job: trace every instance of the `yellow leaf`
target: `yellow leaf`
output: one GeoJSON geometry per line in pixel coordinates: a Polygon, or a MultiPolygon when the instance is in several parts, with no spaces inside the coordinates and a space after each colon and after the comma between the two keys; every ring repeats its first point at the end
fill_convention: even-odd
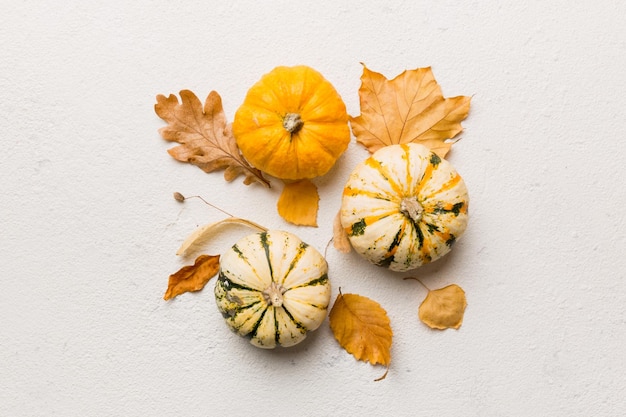
{"type": "Polygon", "coordinates": [[[335,248],[342,253],[349,253],[352,247],[349,240],[348,235],[345,229],[341,223],[341,214],[342,213],[338,212],[334,220],[333,229],[333,244],[335,248]]]}
{"type": "Polygon", "coordinates": [[[306,226],[312,226],[317,227],[317,216],[319,201],[319,197],[316,186],[309,179],[305,179],[294,182],[286,183],[280,196],[277,205],[278,212],[281,217],[292,224],[306,226]]]}
{"type": "Polygon", "coordinates": [[[186,292],[200,291],[212,277],[216,275],[219,269],[219,255],[200,255],[196,260],[194,265],[185,266],[174,274],[170,275],[167,290],[164,296],[164,300],[168,300],[186,292]]]}
{"type": "Polygon", "coordinates": [[[256,181],[269,188],[269,183],[258,169],[251,167],[241,154],[232,133],[231,126],[227,124],[222,105],[221,97],[214,91],[210,92],[203,107],[199,99],[189,90],[180,91],[181,103],[179,104],[177,97],[173,95],[168,96],[158,95],[155,111],[158,116],[169,124],[158,131],[165,140],[177,142],[181,145],[170,149],[168,153],[178,161],[190,163],[197,166],[206,172],[210,172],[220,169],[225,169],[224,177],[227,181],[231,181],[240,175],[245,175],[244,183],[249,184],[256,181]]]}
{"type": "Polygon", "coordinates": [[[230,217],[219,221],[205,225],[195,230],[183,243],[176,253],[178,255],[184,255],[204,244],[210,237],[217,227],[224,224],[235,224],[244,225],[259,231],[266,231],[268,229],[251,221],[234,217],[230,217]]]}
{"type": "Polygon", "coordinates": [[[449,150],[452,143],[447,140],[453,138],[462,131],[461,121],[465,119],[469,111],[471,98],[464,96],[444,98],[440,87],[436,81],[430,67],[406,71],[390,81],[381,74],[371,71],[364,66],[359,93],[360,99],[361,115],[350,118],[352,129],[357,141],[366,147],[372,153],[384,146],[414,142],[424,145],[443,158],[449,150]]]}
{"type": "Polygon", "coordinates": [[[433,329],[443,329],[452,328],[457,329],[462,325],[464,313],[467,304],[464,290],[457,285],[453,284],[437,290],[430,290],[419,308],[419,319],[433,329]]]}
{"type": "Polygon", "coordinates": [[[391,359],[390,351],[393,333],[390,325],[390,321],[385,310],[376,302],[366,297],[355,294],[343,294],[339,293],[329,315],[330,326],[335,337],[343,348],[358,360],[369,361],[372,365],[379,364],[388,366],[391,359]]]}

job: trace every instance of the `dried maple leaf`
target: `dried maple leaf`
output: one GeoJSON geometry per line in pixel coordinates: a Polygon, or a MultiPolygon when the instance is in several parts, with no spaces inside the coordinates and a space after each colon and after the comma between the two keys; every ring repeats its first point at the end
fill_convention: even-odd
{"type": "Polygon", "coordinates": [[[190,163],[197,166],[206,172],[210,172],[220,169],[225,169],[224,177],[227,181],[231,181],[240,175],[245,175],[244,183],[248,185],[253,182],[257,182],[269,187],[269,181],[263,177],[261,171],[249,165],[240,153],[230,127],[227,123],[219,94],[213,91],[209,94],[203,107],[199,99],[189,90],[180,91],[181,103],[179,103],[177,97],[173,95],[168,96],[158,95],[155,111],[158,116],[169,124],[158,131],[165,140],[177,142],[181,145],[170,149],[167,152],[178,161],[190,163]]]}
{"type": "Polygon", "coordinates": [[[361,112],[360,116],[350,118],[352,129],[357,141],[366,147],[372,153],[383,146],[416,142],[428,147],[443,158],[453,144],[448,141],[462,131],[461,121],[465,119],[469,111],[471,97],[462,96],[444,98],[440,87],[434,77],[430,67],[406,71],[390,81],[381,74],[371,71],[364,66],[359,92],[361,112]]]}
{"type": "Polygon", "coordinates": [[[186,292],[200,291],[212,277],[216,275],[219,269],[219,255],[200,255],[193,265],[184,266],[174,274],[170,275],[167,290],[163,299],[168,300],[186,292]]]}
{"type": "Polygon", "coordinates": [[[443,329],[452,328],[457,329],[462,325],[464,313],[467,304],[464,290],[456,284],[453,284],[436,290],[430,290],[419,308],[419,316],[420,320],[430,327],[437,329],[443,329]]]}
{"type": "Polygon", "coordinates": [[[292,224],[306,226],[312,226],[317,227],[317,215],[319,203],[319,196],[316,185],[307,179],[286,183],[280,196],[277,205],[278,212],[281,217],[292,224]]]}
{"type": "Polygon", "coordinates": [[[329,315],[330,326],[335,337],[343,348],[358,360],[367,361],[374,365],[379,364],[388,366],[391,359],[390,351],[393,333],[390,325],[390,321],[385,310],[376,302],[366,297],[355,294],[343,294],[339,293],[329,315]]]}

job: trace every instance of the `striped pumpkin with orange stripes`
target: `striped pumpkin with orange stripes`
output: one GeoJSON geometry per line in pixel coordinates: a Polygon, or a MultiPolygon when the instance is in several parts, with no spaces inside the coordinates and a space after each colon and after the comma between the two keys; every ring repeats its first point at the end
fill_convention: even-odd
{"type": "Polygon", "coordinates": [[[395,271],[407,271],[438,259],[449,252],[453,244],[463,233],[467,227],[469,198],[465,183],[449,162],[441,158],[424,146],[413,143],[383,147],[357,166],[351,174],[343,192],[340,216],[342,226],[347,233],[351,244],[356,251],[371,262],[395,271]]]}

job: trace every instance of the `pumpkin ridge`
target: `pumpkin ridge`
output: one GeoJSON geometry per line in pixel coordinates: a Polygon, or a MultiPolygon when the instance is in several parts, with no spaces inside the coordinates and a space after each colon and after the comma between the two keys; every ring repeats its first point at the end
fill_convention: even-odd
{"type": "Polygon", "coordinates": [[[275,308],[273,309],[274,317],[274,340],[275,344],[279,345],[280,343],[280,329],[278,320],[277,315],[277,309],[275,308]]]}
{"type": "MultiPolygon", "coordinates": [[[[301,242],[299,246],[295,255],[291,261],[289,266],[284,276],[282,277],[281,284],[284,285],[289,275],[295,268],[297,264],[303,257],[308,247],[307,243],[301,242]]],[[[287,291],[292,288],[286,288],[287,291]]]]}
{"type": "Polygon", "coordinates": [[[283,306],[282,308],[284,312],[295,325],[296,327],[297,328],[302,331],[305,332],[307,331],[307,328],[300,322],[295,319],[291,313],[287,308],[283,306]]]}
{"type": "MultiPolygon", "coordinates": [[[[395,190],[390,190],[383,188],[377,184],[367,183],[369,184],[361,183],[360,186],[367,186],[368,189],[359,187],[358,189],[352,185],[347,186],[344,190],[348,188],[354,192],[349,196],[356,196],[361,195],[364,193],[378,193],[377,199],[380,199],[388,201],[393,201],[397,200],[400,196],[393,191],[395,190]]],[[[377,173],[379,171],[374,171],[377,173]]]]}
{"type": "Polygon", "coordinates": [[[404,190],[402,186],[398,184],[397,179],[387,168],[382,165],[382,163],[374,158],[370,157],[365,161],[366,165],[372,168],[378,172],[384,179],[388,181],[393,191],[396,195],[401,196],[404,194],[404,190]]]}
{"type": "Polygon", "coordinates": [[[436,170],[436,166],[429,162],[426,167],[422,176],[418,183],[416,194],[418,196],[422,194],[423,190],[426,186],[431,180],[434,172],[436,170]]]}
{"type": "Polygon", "coordinates": [[[285,292],[286,293],[290,291],[295,289],[318,285],[326,285],[329,281],[327,273],[324,273],[319,277],[311,279],[311,280],[293,287],[287,288],[285,292]]]}
{"type": "MultiPolygon", "coordinates": [[[[231,248],[238,256],[243,262],[250,267],[250,272],[254,273],[254,275],[258,278],[260,282],[264,281],[254,266],[250,261],[250,260],[241,250],[237,244],[235,244],[231,248]]],[[[265,289],[260,287],[256,288],[249,287],[248,289],[252,291],[259,291],[265,289]]],[[[225,275],[223,275],[227,278],[230,285],[242,285],[235,283],[225,275]]],[[[220,276],[223,274],[220,270],[220,276]]],[[[243,288],[245,286],[242,286],[242,290],[243,288]]]]}
{"type": "Polygon", "coordinates": [[[445,206],[435,205],[432,211],[433,214],[447,214],[452,213],[456,218],[461,213],[465,214],[467,210],[467,205],[462,201],[454,204],[446,204],[445,206]]]}
{"type": "MultiPolygon", "coordinates": [[[[262,312],[257,322],[253,325],[251,330],[247,333],[242,336],[245,336],[251,338],[249,339],[254,339],[257,335],[258,330],[260,327],[265,315],[269,309],[274,307],[269,306],[269,307],[262,311],[262,312]]],[[[237,329],[241,328],[248,321],[246,320],[245,322],[240,325],[242,326],[237,327],[237,329]]]]}
{"type": "MultiPolygon", "coordinates": [[[[332,158],[334,154],[327,146],[326,142],[318,132],[308,126],[303,128],[304,129],[302,136],[306,136],[310,140],[314,140],[319,148],[324,152],[332,158]],[[306,133],[306,135],[303,134],[306,133]]],[[[302,144],[304,141],[300,135],[297,135],[297,138],[302,144]]]]}
{"type": "Polygon", "coordinates": [[[253,288],[237,283],[234,282],[229,278],[221,271],[220,271],[218,279],[218,282],[222,285],[228,287],[228,289],[234,288],[249,291],[258,291],[258,289],[253,288]]]}
{"type": "Polygon", "coordinates": [[[388,246],[387,251],[383,258],[377,265],[384,266],[388,267],[395,259],[395,254],[399,247],[404,236],[406,226],[406,222],[403,222],[400,229],[399,229],[390,245],[388,246]]]}
{"type": "Polygon", "coordinates": [[[367,190],[355,188],[348,186],[343,189],[343,195],[353,197],[361,195],[364,195],[369,197],[386,201],[393,201],[387,196],[383,195],[379,192],[375,192],[367,190]]]}
{"type": "Polygon", "coordinates": [[[437,195],[450,190],[460,183],[462,179],[458,172],[455,176],[448,181],[442,185],[438,187],[438,189],[434,191],[430,194],[426,196],[423,197],[422,200],[426,200],[432,198],[437,195]]]}
{"type": "Polygon", "coordinates": [[[271,260],[271,256],[270,252],[267,232],[264,232],[260,233],[260,242],[264,250],[269,269],[270,277],[271,281],[274,282],[274,277],[273,268],[271,260]]]}
{"type": "Polygon", "coordinates": [[[401,144],[401,148],[404,152],[402,156],[405,161],[405,167],[406,173],[405,184],[406,190],[408,195],[413,195],[414,180],[413,179],[411,166],[412,168],[410,153],[410,147],[405,144],[401,144]]]}

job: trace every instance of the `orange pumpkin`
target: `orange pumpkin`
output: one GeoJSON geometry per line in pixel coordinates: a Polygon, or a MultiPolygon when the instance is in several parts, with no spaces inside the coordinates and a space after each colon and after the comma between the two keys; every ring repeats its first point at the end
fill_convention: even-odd
{"type": "Polygon", "coordinates": [[[293,180],[317,177],[326,173],[348,146],[350,139],[346,107],[336,90],[318,71],[306,66],[285,67],[280,66],[263,76],[248,92],[243,103],[236,112],[233,124],[233,131],[237,144],[245,158],[258,169],[280,179],[293,180]]]}

